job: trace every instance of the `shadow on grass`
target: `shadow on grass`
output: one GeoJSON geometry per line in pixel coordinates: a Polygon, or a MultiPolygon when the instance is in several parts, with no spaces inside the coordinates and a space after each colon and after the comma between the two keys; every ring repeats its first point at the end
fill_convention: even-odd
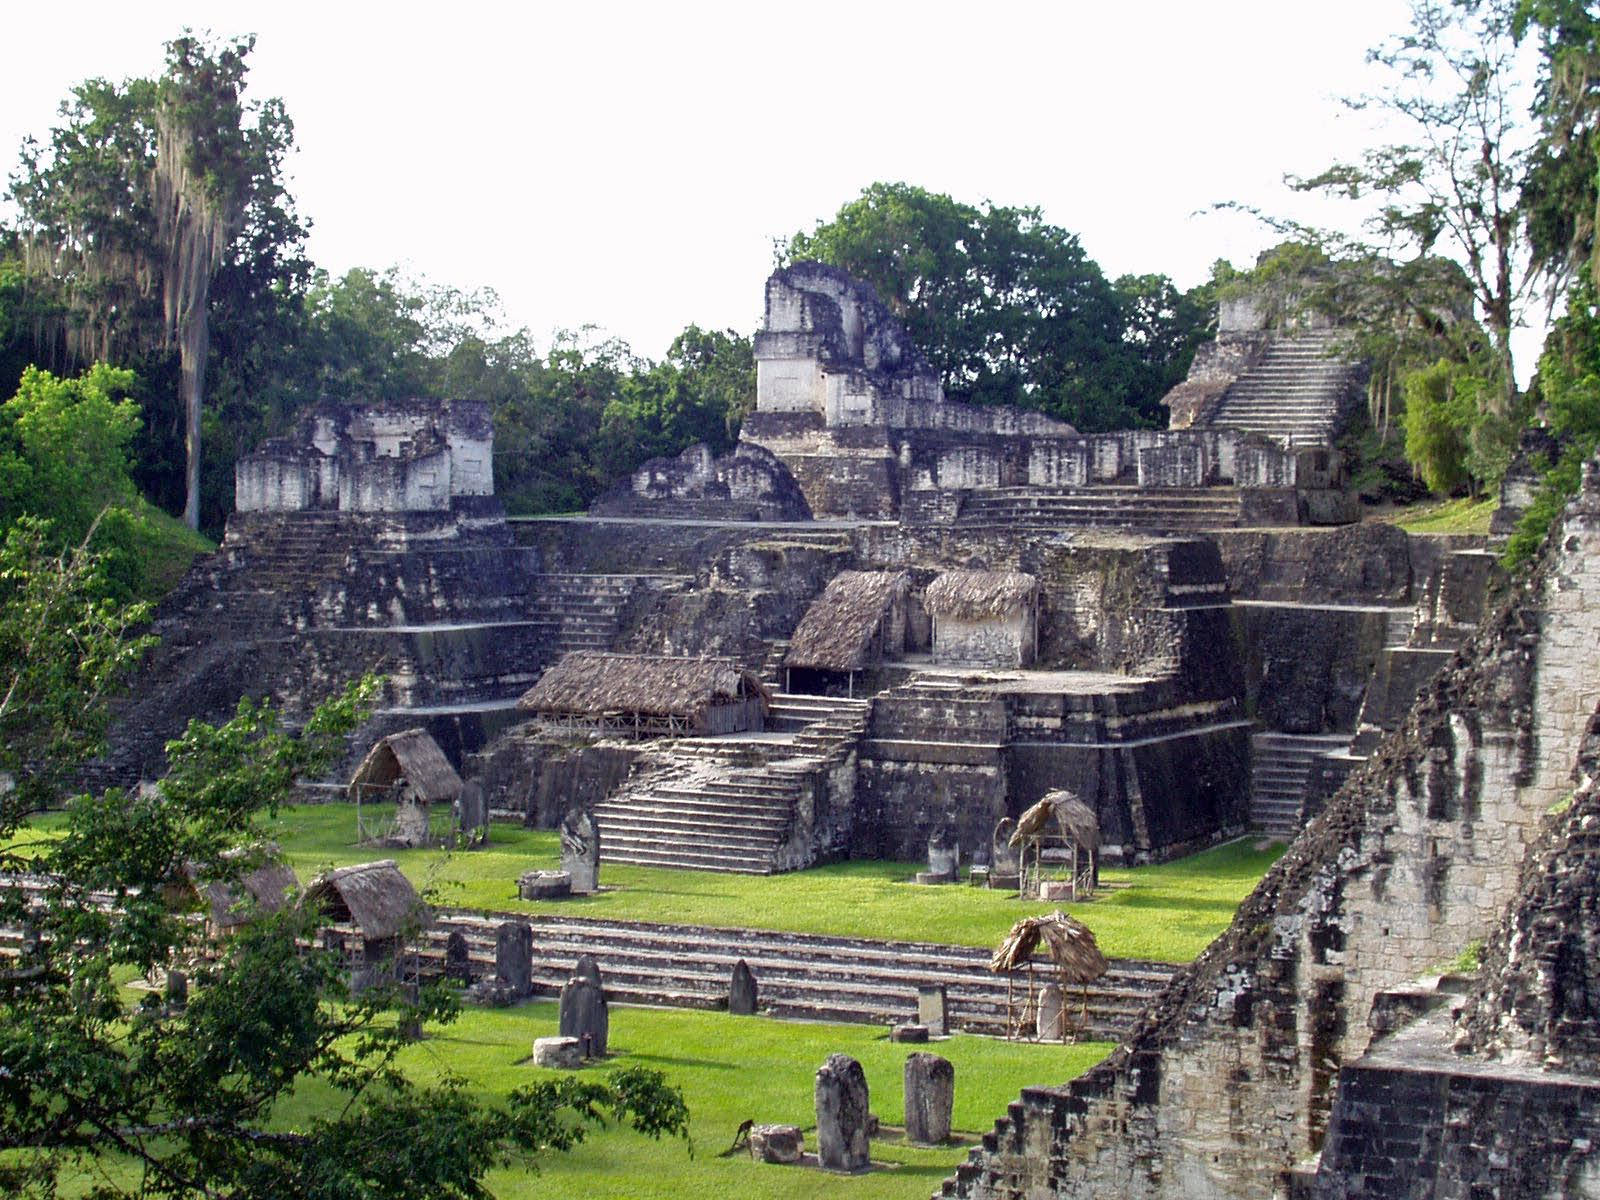
{"type": "Polygon", "coordinates": [[[618,1048],[611,1048],[611,1054],[626,1055],[631,1059],[643,1063],[653,1063],[679,1067],[700,1068],[723,1071],[731,1071],[739,1069],[738,1064],[715,1060],[670,1055],[650,1054],[618,1048]]]}

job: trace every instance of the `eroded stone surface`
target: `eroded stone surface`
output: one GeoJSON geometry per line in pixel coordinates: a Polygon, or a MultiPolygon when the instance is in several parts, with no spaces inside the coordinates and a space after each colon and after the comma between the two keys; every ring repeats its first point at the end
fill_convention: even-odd
{"type": "Polygon", "coordinates": [[[818,1157],[821,1165],[828,1170],[852,1172],[865,1170],[869,1165],[869,1093],[864,1071],[858,1061],[847,1055],[833,1054],[817,1072],[814,1091],[817,1122],[818,1157]]]}
{"type": "Polygon", "coordinates": [[[906,1138],[913,1143],[929,1145],[942,1143],[950,1136],[955,1084],[955,1069],[948,1060],[930,1053],[915,1053],[908,1056],[904,1070],[904,1093],[906,1138]]]}
{"type": "Polygon", "coordinates": [[[582,1066],[583,1050],[579,1039],[567,1036],[537,1038],[533,1044],[533,1065],[554,1069],[572,1070],[582,1066]]]}
{"type": "Polygon", "coordinates": [[[792,1164],[800,1161],[804,1148],[804,1138],[801,1129],[794,1125],[772,1124],[755,1124],[749,1132],[749,1147],[751,1155],[764,1162],[778,1164],[792,1164]]]}

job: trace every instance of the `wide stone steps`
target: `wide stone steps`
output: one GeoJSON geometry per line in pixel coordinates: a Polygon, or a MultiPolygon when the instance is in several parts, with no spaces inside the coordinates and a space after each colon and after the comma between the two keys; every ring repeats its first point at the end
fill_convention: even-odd
{"type": "MultiPolygon", "coordinates": [[[[859,740],[871,706],[868,702],[778,693],[772,701],[778,729],[767,736],[683,739],[659,753],[660,770],[594,807],[604,854],[608,861],[636,865],[767,874],[780,869],[780,857],[795,829],[795,807],[818,771],[859,740]]],[[[783,858],[784,867],[793,867],[793,858],[783,858]]]]}
{"type": "Polygon", "coordinates": [[[530,606],[530,617],[547,630],[553,652],[552,661],[567,652],[577,650],[611,650],[620,631],[622,615],[638,588],[657,577],[543,573],[533,577],[536,590],[530,606]]]}
{"type": "Polygon", "coordinates": [[[771,874],[776,868],[776,860],[793,827],[793,811],[800,787],[796,781],[740,768],[725,768],[717,775],[713,765],[696,774],[668,771],[665,776],[639,783],[594,806],[605,861],[630,865],[771,874]]]}
{"type": "Polygon", "coordinates": [[[1239,494],[1230,488],[1139,490],[1120,487],[1063,490],[999,489],[969,495],[956,519],[959,526],[994,525],[1047,527],[1103,527],[1153,529],[1199,529],[1238,525],[1240,514],[1239,494]]]}
{"type": "Polygon", "coordinates": [[[1275,837],[1292,838],[1298,831],[1305,796],[1313,765],[1320,756],[1348,745],[1349,738],[1340,736],[1257,733],[1252,736],[1251,824],[1259,831],[1275,837]]]}
{"type": "MultiPolygon", "coordinates": [[[[599,921],[560,917],[510,918],[530,920],[534,930],[534,978],[538,994],[555,995],[582,953],[592,954],[600,966],[608,999],[615,1003],[660,1004],[711,1009],[724,1005],[733,964],[743,958],[756,977],[761,1009],[773,1016],[890,1025],[915,1015],[918,986],[945,984],[953,1029],[1000,1036],[1007,1031],[1007,978],[988,972],[989,950],[922,943],[901,943],[770,932],[599,921]]],[[[1105,977],[1087,989],[1087,1032],[1094,1037],[1118,1038],[1176,970],[1165,964],[1116,959],[1105,977]]],[[[454,928],[464,933],[475,969],[492,970],[496,918],[454,912],[443,917],[432,938],[434,957],[442,953],[442,939],[454,928]]],[[[1012,978],[1014,1018],[1026,1001],[1026,977],[1020,974],[1012,978]]],[[[1082,1015],[1084,995],[1075,988],[1069,990],[1070,1012],[1082,1015]]],[[[1049,967],[1041,962],[1035,984],[1041,986],[1049,967]]]]}
{"type": "Polygon", "coordinates": [[[1335,339],[1328,335],[1313,334],[1277,340],[1261,360],[1228,388],[1209,422],[1211,426],[1260,433],[1289,444],[1313,444],[1330,442],[1341,417],[1354,369],[1350,364],[1327,357],[1335,339]]]}

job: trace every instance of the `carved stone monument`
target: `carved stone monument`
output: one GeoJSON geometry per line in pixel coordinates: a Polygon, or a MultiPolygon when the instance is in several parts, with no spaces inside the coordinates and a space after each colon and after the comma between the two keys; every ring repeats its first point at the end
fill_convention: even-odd
{"type": "Polygon", "coordinates": [[[560,997],[559,1030],[561,1036],[575,1038],[583,1048],[586,1057],[603,1057],[606,1053],[609,1029],[608,1007],[601,987],[590,979],[575,975],[563,986],[560,997]]]}
{"type": "Polygon", "coordinates": [[[590,894],[597,890],[600,860],[600,843],[599,832],[591,815],[586,810],[574,809],[567,813],[560,826],[560,836],[562,851],[562,870],[570,876],[572,894],[590,894]]]}
{"type": "Polygon", "coordinates": [[[1016,829],[1016,822],[1009,817],[1001,819],[995,826],[992,841],[992,857],[990,869],[990,887],[1006,889],[1017,889],[1020,885],[1021,861],[1019,848],[1010,845],[1010,840],[1016,829]]]}
{"type": "Polygon", "coordinates": [[[734,964],[731,976],[728,1006],[729,1013],[735,1015],[752,1015],[757,1011],[758,991],[756,980],[745,960],[741,959],[734,964]]]}
{"type": "Polygon", "coordinates": [[[816,1073],[814,1091],[817,1122],[818,1158],[822,1168],[844,1172],[865,1171],[869,1164],[869,1092],[864,1072],[859,1062],[848,1055],[834,1053],[816,1073]]]}
{"type": "Polygon", "coordinates": [[[916,882],[924,884],[948,884],[956,881],[959,858],[959,847],[947,826],[939,826],[928,841],[928,871],[917,873],[916,882]]]}
{"type": "Polygon", "coordinates": [[[918,1023],[926,1027],[932,1036],[943,1037],[949,1033],[948,1022],[948,1003],[947,990],[944,983],[918,986],[918,1023]]]}
{"type": "Polygon", "coordinates": [[[1042,988],[1039,996],[1036,1026],[1036,1032],[1039,1039],[1045,1041],[1063,1040],[1066,1033],[1065,1021],[1066,1017],[1062,991],[1059,985],[1052,982],[1042,988]]]}
{"type": "Polygon", "coordinates": [[[525,921],[504,921],[497,926],[495,962],[497,988],[511,1000],[521,999],[532,993],[532,952],[533,940],[531,926],[525,921]]]}
{"type": "Polygon", "coordinates": [[[167,972],[165,987],[166,1008],[172,1012],[182,1012],[188,1005],[188,979],[185,971],[173,969],[167,972]]]}
{"type": "Polygon", "coordinates": [[[470,984],[472,977],[469,947],[464,934],[459,930],[453,930],[447,939],[445,955],[445,978],[464,984],[470,984]]]}
{"type": "Polygon", "coordinates": [[[908,1056],[904,1070],[904,1098],[906,1138],[913,1144],[935,1145],[943,1142],[950,1136],[955,1080],[954,1066],[947,1060],[934,1054],[918,1052],[908,1056]]]}
{"type": "Polygon", "coordinates": [[[456,803],[458,833],[461,845],[476,846],[486,840],[489,820],[487,803],[481,783],[472,779],[464,785],[456,803]]]}

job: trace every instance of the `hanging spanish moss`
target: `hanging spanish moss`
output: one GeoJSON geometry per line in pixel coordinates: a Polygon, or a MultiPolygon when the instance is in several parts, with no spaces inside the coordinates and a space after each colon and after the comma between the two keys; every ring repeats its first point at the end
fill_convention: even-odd
{"type": "Polygon", "coordinates": [[[211,279],[231,241],[243,225],[244,188],[225,184],[218,174],[196,170],[200,137],[172,90],[165,90],[156,118],[157,148],[153,184],[158,244],[163,248],[162,293],[166,343],[176,342],[180,360],[180,388],[185,417],[187,460],[185,522],[192,528],[198,528],[200,488],[200,443],[205,371],[209,345],[208,300],[211,279]]]}

